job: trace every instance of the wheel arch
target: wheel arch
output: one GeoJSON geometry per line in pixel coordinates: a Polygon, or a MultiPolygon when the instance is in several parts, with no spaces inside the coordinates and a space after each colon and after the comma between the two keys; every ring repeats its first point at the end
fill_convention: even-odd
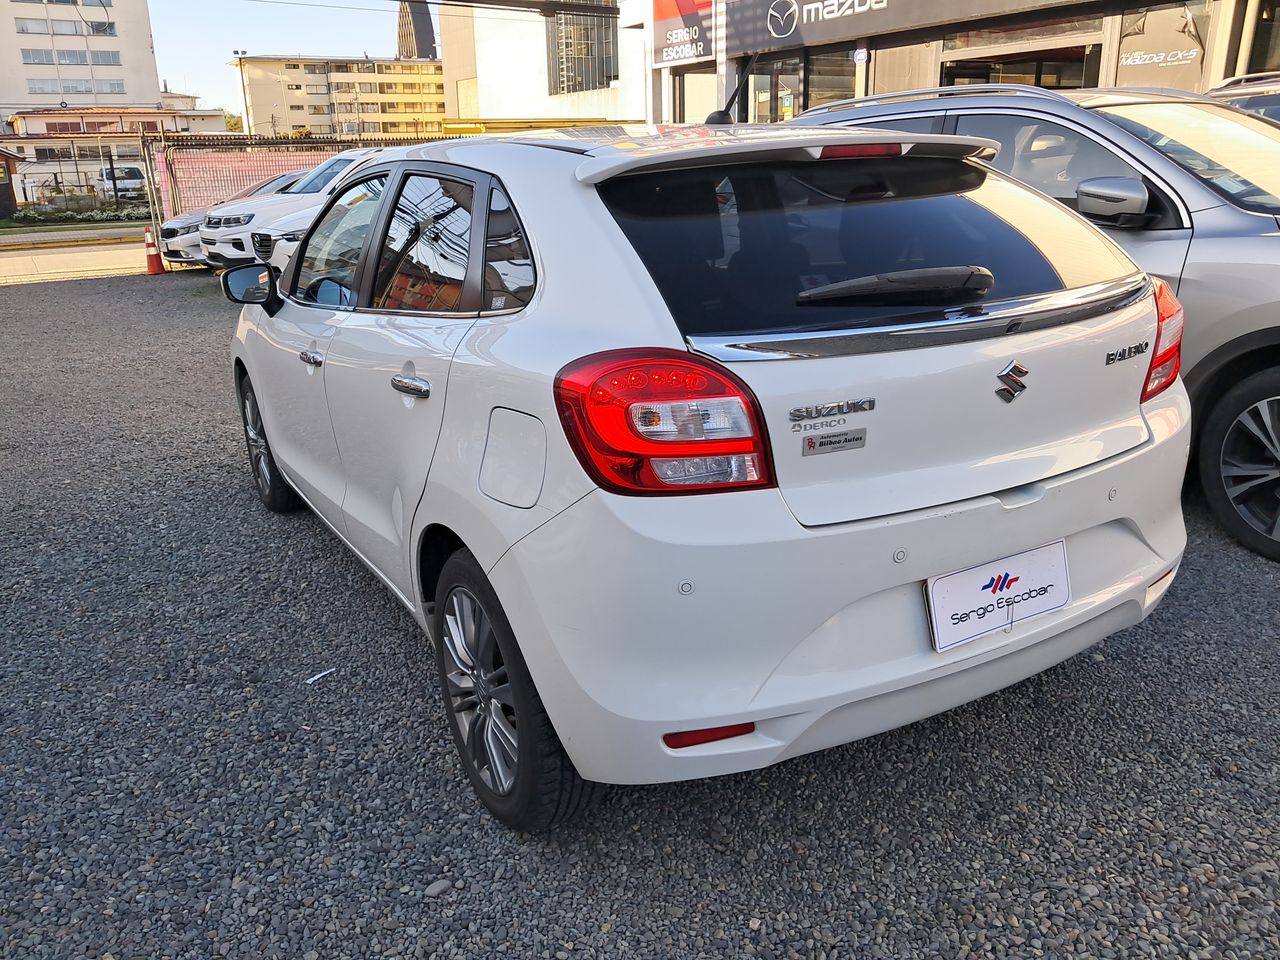
{"type": "Polygon", "coordinates": [[[1192,400],[1197,439],[1202,424],[1214,402],[1233,385],[1252,375],[1267,369],[1280,368],[1280,326],[1250,333],[1224,344],[1213,351],[1183,377],[1192,400]]]}
{"type": "Polygon", "coordinates": [[[426,526],[419,537],[417,551],[417,581],[421,595],[424,614],[427,606],[433,604],[440,575],[446,562],[455,552],[466,547],[465,542],[453,529],[442,523],[433,522],[426,526]]]}

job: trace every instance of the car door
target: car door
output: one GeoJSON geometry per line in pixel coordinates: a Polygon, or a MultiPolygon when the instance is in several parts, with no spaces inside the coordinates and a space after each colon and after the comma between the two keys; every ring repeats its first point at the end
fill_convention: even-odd
{"type": "Polygon", "coordinates": [[[1172,190],[1138,165],[1135,159],[1122,154],[1116,146],[1083,127],[1029,112],[956,111],[952,116],[955,134],[984,137],[1001,143],[1001,152],[992,163],[995,167],[1075,210],[1077,206],[1076,188],[1085,180],[1098,177],[1125,177],[1141,179],[1147,186],[1159,219],[1152,228],[1134,229],[1098,224],[1145,271],[1168,280],[1177,290],[1192,238],[1191,219],[1172,190]]]}
{"type": "Polygon", "coordinates": [[[488,177],[445,165],[414,165],[403,169],[368,262],[370,273],[363,284],[361,306],[344,317],[326,357],[326,386],[333,427],[346,476],[342,512],[350,542],[404,598],[413,596],[407,538],[415,508],[422,494],[441,425],[451,359],[463,337],[479,315],[479,285],[484,236],[484,217],[472,224],[476,197],[487,197],[488,177]]]}
{"type": "Polygon", "coordinates": [[[344,188],[320,218],[303,246],[297,269],[290,272],[282,304],[272,316],[265,312],[258,326],[259,338],[249,345],[248,362],[272,450],[281,469],[317,512],[341,530],[341,505],[345,482],[326,401],[325,364],[335,331],[354,306],[362,250],[368,238],[386,182],[385,173],[344,188]]]}

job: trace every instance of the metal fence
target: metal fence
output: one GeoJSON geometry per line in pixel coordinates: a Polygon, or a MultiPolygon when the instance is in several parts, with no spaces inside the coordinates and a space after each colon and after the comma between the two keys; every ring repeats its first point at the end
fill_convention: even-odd
{"type": "Polygon", "coordinates": [[[337,140],[266,140],[220,137],[207,139],[185,138],[179,143],[156,140],[147,144],[146,159],[158,221],[220,203],[257,183],[294,170],[313,167],[342,151],[362,147],[383,147],[425,142],[421,139],[402,141],[382,140],[373,141],[337,140]]]}

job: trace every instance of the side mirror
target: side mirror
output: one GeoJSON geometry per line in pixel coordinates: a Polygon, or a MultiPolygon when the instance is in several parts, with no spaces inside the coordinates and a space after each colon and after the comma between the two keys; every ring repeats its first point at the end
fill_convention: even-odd
{"type": "Polygon", "coordinates": [[[1150,194],[1145,184],[1139,178],[1121,177],[1101,177],[1084,180],[1077,185],[1077,209],[1084,216],[1099,223],[1124,228],[1138,228],[1149,226],[1153,218],[1150,214],[1150,194]]]}
{"type": "Polygon", "coordinates": [[[1055,151],[1060,151],[1065,147],[1066,143],[1065,136],[1046,134],[1035,137],[1031,144],[1030,149],[1030,153],[1047,153],[1055,151]]]}
{"type": "Polygon", "coordinates": [[[254,263],[233,268],[222,273],[220,280],[224,295],[233,303],[263,305],[270,313],[274,313],[280,302],[274,272],[270,265],[254,263]]]}

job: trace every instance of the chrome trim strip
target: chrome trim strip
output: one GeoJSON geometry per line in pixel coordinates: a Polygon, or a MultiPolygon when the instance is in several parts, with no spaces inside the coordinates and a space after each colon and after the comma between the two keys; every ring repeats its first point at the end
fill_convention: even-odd
{"type": "Polygon", "coordinates": [[[799,359],[857,355],[962,343],[1052,327],[1091,318],[1124,307],[1151,294],[1151,284],[1146,274],[1136,274],[1118,280],[1050,294],[942,309],[932,319],[861,328],[720,337],[700,336],[685,337],[690,349],[722,362],[799,359]]]}

